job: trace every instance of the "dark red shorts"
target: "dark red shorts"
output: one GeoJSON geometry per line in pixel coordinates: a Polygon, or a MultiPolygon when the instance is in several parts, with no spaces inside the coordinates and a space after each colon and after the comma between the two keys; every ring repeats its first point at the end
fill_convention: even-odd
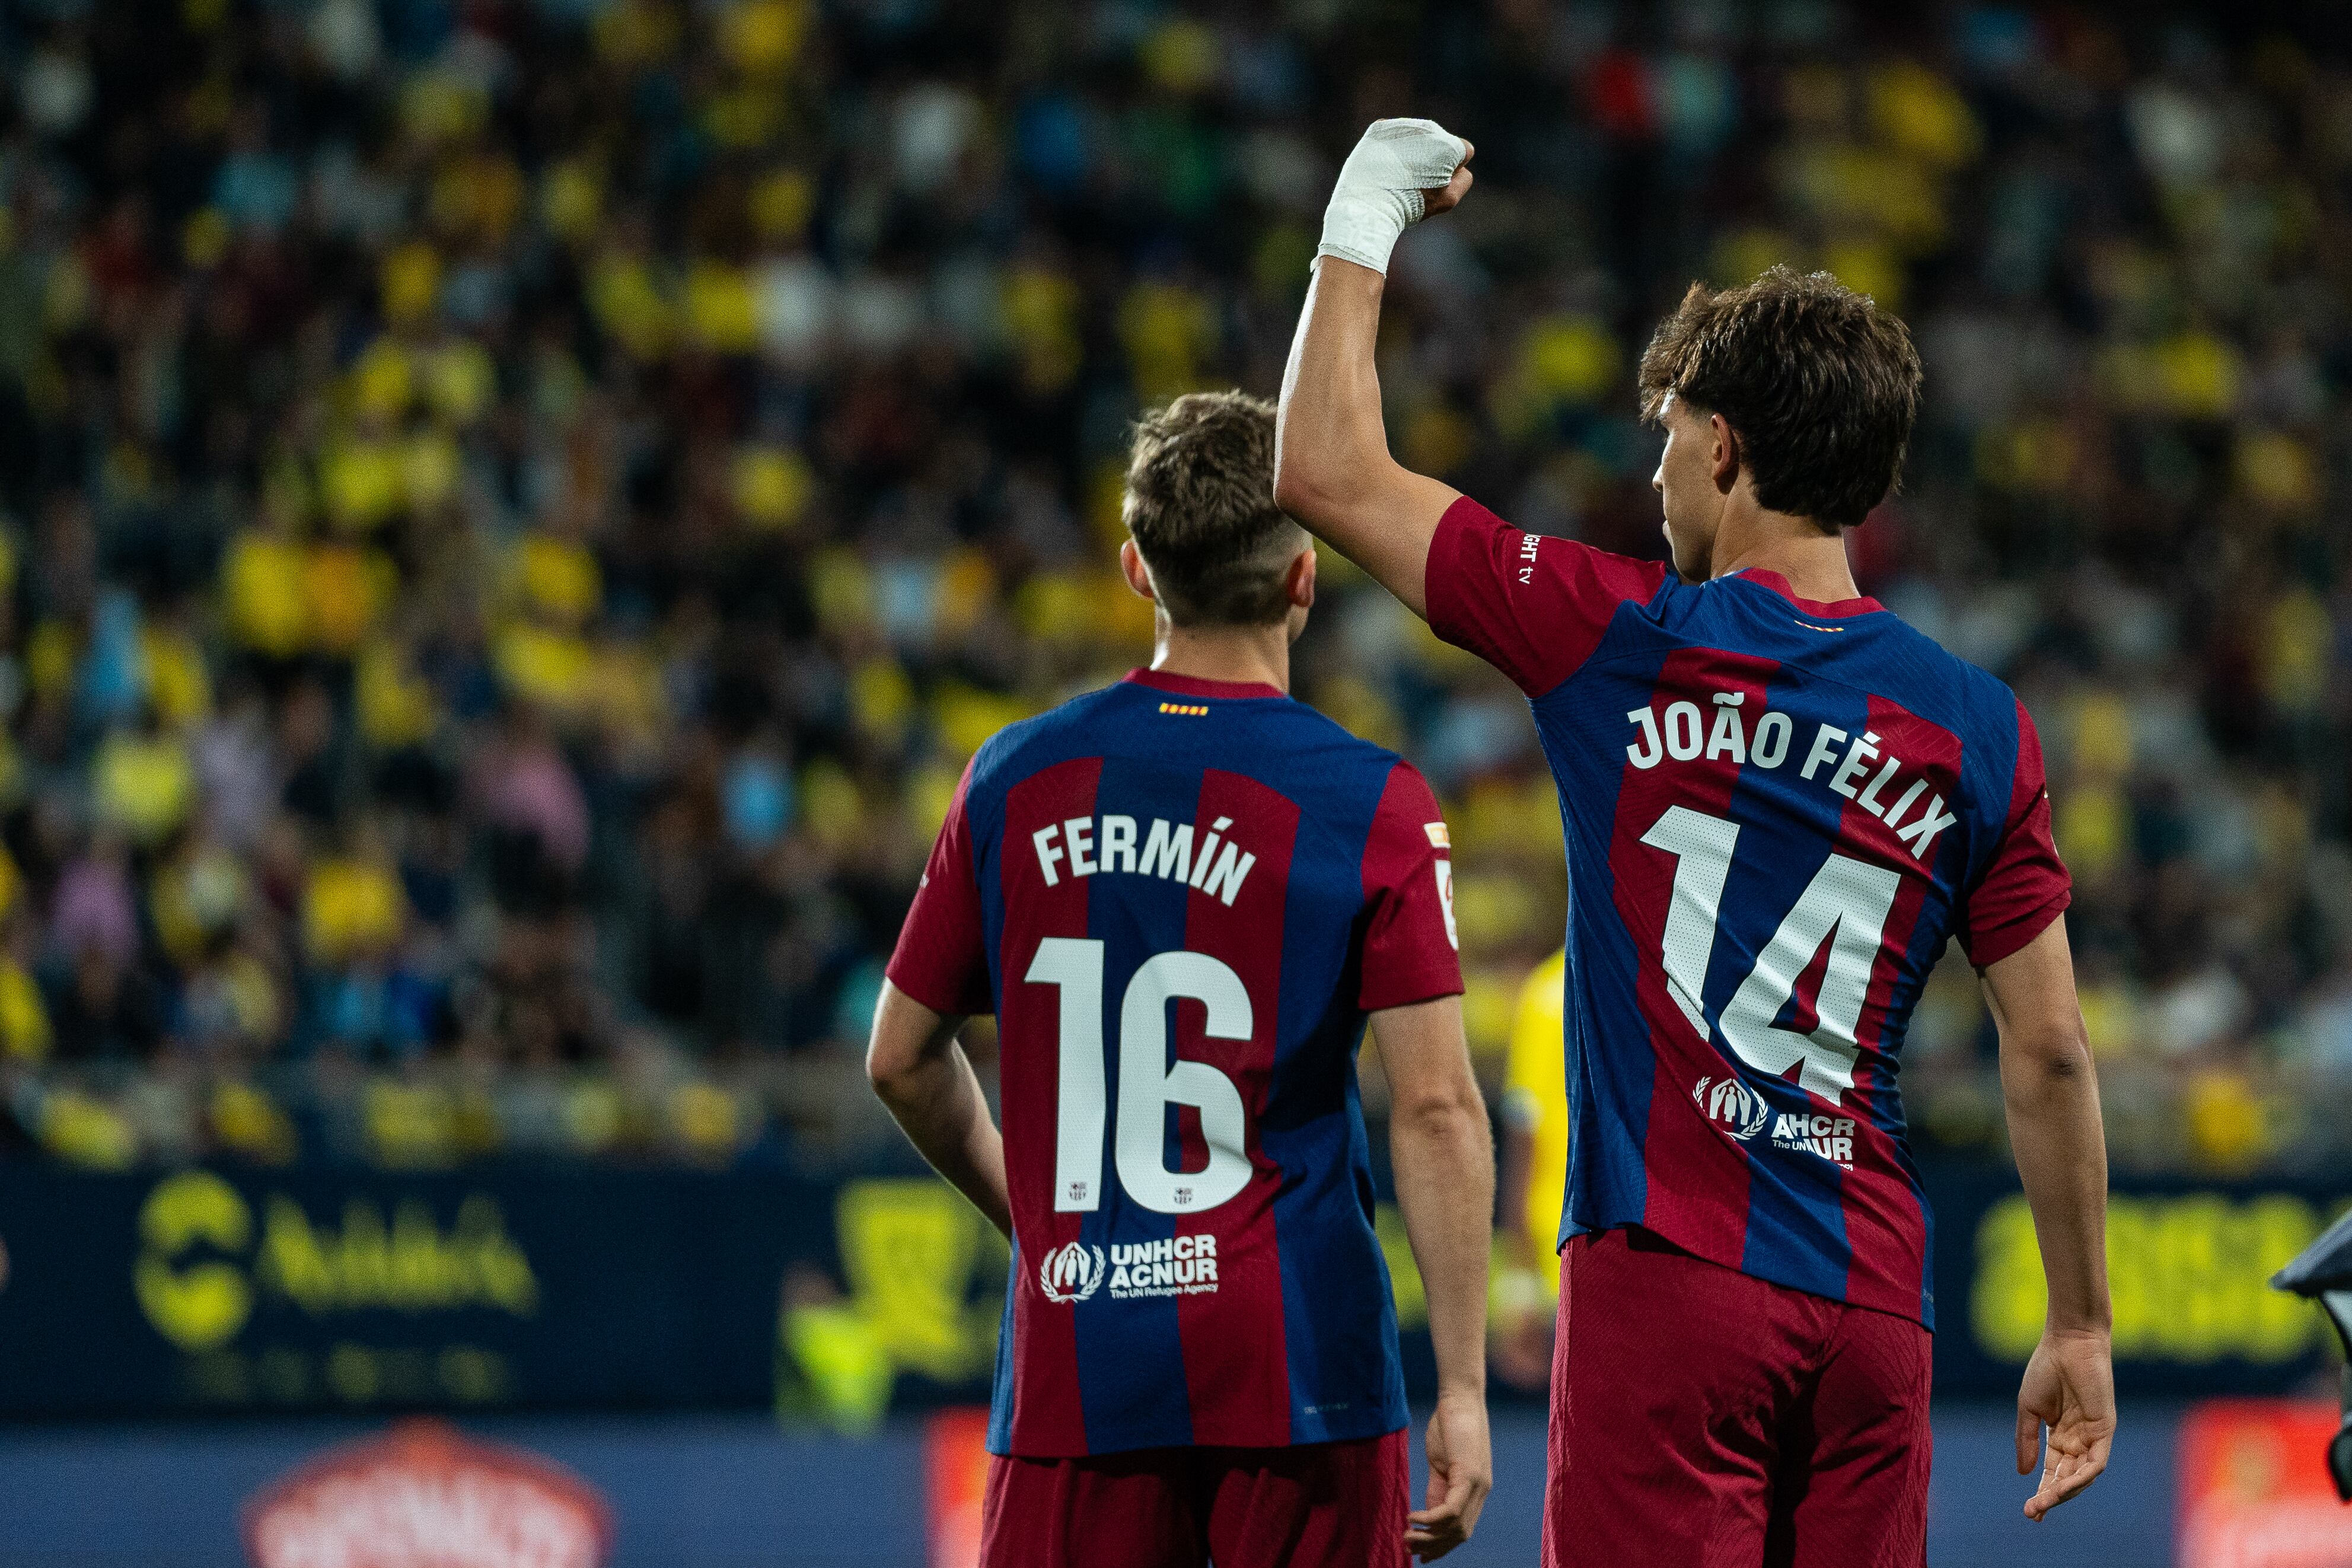
{"type": "Polygon", "coordinates": [[[991,1458],[984,1505],[982,1568],[1203,1568],[1211,1561],[1223,1568],[1404,1568],[1409,1484],[1406,1436],[1402,1431],[1375,1438],[1292,1447],[1163,1448],[1076,1458],[991,1458]]]}
{"type": "Polygon", "coordinates": [[[1543,1568],[1920,1568],[1925,1563],[1932,1337],[1918,1322],[1762,1281],[1685,1253],[1643,1230],[1575,1237],[1564,1251],[1553,1373],[1543,1568]]]}

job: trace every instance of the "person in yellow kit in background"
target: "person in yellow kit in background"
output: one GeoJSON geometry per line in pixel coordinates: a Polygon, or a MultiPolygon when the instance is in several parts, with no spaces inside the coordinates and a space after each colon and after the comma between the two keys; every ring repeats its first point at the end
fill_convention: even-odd
{"type": "Polygon", "coordinates": [[[1557,951],[1528,974],[1517,1003],[1507,1057],[1498,1180],[1498,1228],[1492,1301],[1490,1358],[1497,1375],[1517,1388],[1542,1389],[1549,1378],[1560,1266],[1557,1246],[1570,1135],[1563,1046],[1565,951],[1557,951]]]}

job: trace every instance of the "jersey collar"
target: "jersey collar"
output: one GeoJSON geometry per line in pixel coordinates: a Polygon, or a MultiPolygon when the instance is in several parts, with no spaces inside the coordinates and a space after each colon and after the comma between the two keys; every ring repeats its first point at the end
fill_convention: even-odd
{"type": "Polygon", "coordinates": [[[1796,595],[1785,576],[1767,569],[1751,567],[1734,573],[1732,576],[1755,582],[1777,594],[1808,614],[1825,618],[1839,618],[1881,612],[1885,607],[1874,598],[1866,596],[1827,602],[1806,599],[1796,595]]]}
{"type": "Polygon", "coordinates": [[[1238,682],[1211,679],[1138,668],[1129,672],[1124,680],[1177,695],[1221,699],[1286,698],[1288,694],[1274,685],[1261,682],[1238,682]]]}

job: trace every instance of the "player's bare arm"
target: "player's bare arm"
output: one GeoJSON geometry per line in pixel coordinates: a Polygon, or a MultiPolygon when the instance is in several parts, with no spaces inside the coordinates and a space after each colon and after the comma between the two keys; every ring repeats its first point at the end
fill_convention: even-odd
{"type": "Polygon", "coordinates": [[[1303,525],[1368,572],[1417,614],[1425,614],[1423,577],[1430,544],[1442,517],[1459,494],[1446,484],[1404,468],[1391,456],[1383,424],[1374,353],[1389,249],[1408,224],[1455,206],[1471,185],[1471,145],[1428,121],[1392,120],[1374,122],[1345,164],[1328,210],[1318,260],[1286,372],[1280,403],[1276,489],[1278,504],[1303,525]]]}
{"type": "Polygon", "coordinates": [[[1438,1404],[1426,1436],[1430,1479],[1424,1507],[1410,1516],[1409,1546],[1424,1562],[1441,1557],[1469,1539],[1492,1483],[1492,1464],[1485,1395],[1485,1332],[1489,1243],[1495,1175],[1486,1106],[1470,1065],[1458,995],[1375,1012],[1370,1025],[1391,1092],[1391,1144],[1398,1199],[1427,1296],[1438,1380],[1438,1404]]]}
{"type": "Polygon", "coordinates": [[[876,1014],[866,1063],[870,1080],[892,1116],[929,1163],[1008,1237],[1013,1232],[1002,1136],[992,1118],[973,1067],[958,1037],[965,1019],[934,1012],[886,980],[876,1014]]]}
{"type": "Polygon", "coordinates": [[[2025,1373],[2019,1401],[2017,1456],[2019,1473],[2029,1474],[2044,1428],[2049,1436],[2041,1482],[2023,1511],[2036,1521],[2087,1487],[2106,1467],[2116,1425],[2111,1360],[2111,1313],[2105,1258],[2105,1154],[2095,1070],[2077,997],[2063,919],[2022,948],[1983,971],[1984,988],[2000,1033],[2001,1082],[2011,1143],[2032,1215],[2048,1285],[2049,1307],[2045,1331],[2025,1373]]]}

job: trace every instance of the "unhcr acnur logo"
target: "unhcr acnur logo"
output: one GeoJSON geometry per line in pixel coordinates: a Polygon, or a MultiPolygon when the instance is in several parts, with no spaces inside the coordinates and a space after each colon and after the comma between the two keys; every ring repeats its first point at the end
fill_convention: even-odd
{"type": "Polygon", "coordinates": [[[1106,1273],[1106,1258],[1100,1247],[1089,1247],[1076,1241],[1045,1253],[1040,1262],[1038,1276],[1041,1289],[1047,1300],[1055,1302],[1085,1300],[1100,1287],[1106,1273]]]}
{"type": "Polygon", "coordinates": [[[1695,1087],[1693,1100],[1706,1119],[1742,1142],[1750,1140],[1762,1131],[1769,1116],[1769,1110],[1762,1096],[1733,1076],[1718,1079],[1702,1077],[1695,1087]]]}

